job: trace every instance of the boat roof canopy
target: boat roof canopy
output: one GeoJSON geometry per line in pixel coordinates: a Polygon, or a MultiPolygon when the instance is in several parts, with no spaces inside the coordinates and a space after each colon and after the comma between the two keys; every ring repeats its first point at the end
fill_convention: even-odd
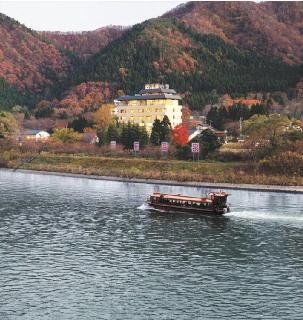
{"type": "Polygon", "coordinates": [[[207,198],[202,198],[179,195],[179,194],[174,195],[158,193],[154,193],[151,195],[157,197],[161,197],[164,199],[176,200],[180,201],[184,201],[201,202],[211,202],[211,200],[207,198]]]}

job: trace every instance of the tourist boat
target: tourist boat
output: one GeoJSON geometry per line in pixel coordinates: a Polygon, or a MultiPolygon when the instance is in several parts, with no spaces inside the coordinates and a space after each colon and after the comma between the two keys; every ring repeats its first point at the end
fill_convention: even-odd
{"type": "Polygon", "coordinates": [[[147,201],[150,206],[154,208],[171,212],[184,212],[202,214],[221,215],[226,213],[230,211],[227,201],[228,194],[224,192],[211,192],[205,197],[193,197],[177,194],[165,194],[156,192],[150,195],[147,201]]]}

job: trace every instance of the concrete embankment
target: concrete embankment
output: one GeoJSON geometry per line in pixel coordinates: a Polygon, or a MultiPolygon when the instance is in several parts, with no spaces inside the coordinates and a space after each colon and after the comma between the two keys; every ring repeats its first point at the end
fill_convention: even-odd
{"type": "MultiPolygon", "coordinates": [[[[81,174],[67,173],[61,172],[28,170],[22,169],[18,169],[17,172],[27,173],[34,174],[51,175],[67,177],[80,178],[84,178],[96,180],[100,180],[115,181],[133,183],[155,184],[160,185],[184,186],[193,187],[200,187],[216,189],[223,189],[246,190],[250,191],[271,192],[275,192],[292,193],[303,194],[303,186],[290,186],[268,185],[246,184],[217,183],[203,182],[184,182],[168,180],[143,179],[137,178],[131,178],[108,176],[89,175],[81,174]]],[[[0,169],[2,170],[12,171],[16,171],[12,169],[0,169]]]]}

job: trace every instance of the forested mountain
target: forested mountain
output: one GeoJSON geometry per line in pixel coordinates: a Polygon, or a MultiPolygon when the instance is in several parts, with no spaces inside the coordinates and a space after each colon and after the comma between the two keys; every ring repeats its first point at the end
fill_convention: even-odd
{"type": "Polygon", "coordinates": [[[117,38],[121,36],[121,34],[127,29],[120,26],[109,26],[92,31],[76,32],[50,32],[44,31],[40,33],[44,39],[48,39],[50,41],[59,49],[64,49],[71,52],[75,54],[83,60],[94,54],[98,52],[105,47],[108,43],[117,38]]]}
{"type": "Polygon", "coordinates": [[[190,2],[180,6],[164,15],[164,17],[173,17],[183,21],[197,31],[204,34],[216,34],[228,43],[233,44],[239,48],[274,56],[280,58],[287,63],[302,63],[303,59],[303,2],[273,2],[269,1],[260,3],[244,1],[231,2],[215,1],[208,2],[201,1],[199,2],[190,2]]]}
{"type": "Polygon", "coordinates": [[[150,81],[159,81],[169,83],[180,92],[185,94],[185,99],[192,108],[199,108],[204,104],[213,100],[220,94],[228,93],[236,95],[252,91],[269,91],[286,90],[298,81],[302,72],[302,68],[298,66],[291,66],[278,60],[257,53],[239,49],[215,35],[209,34],[202,34],[175,19],[165,18],[158,18],[136,25],[91,58],[79,69],[75,79],[77,83],[88,81],[113,81],[121,84],[124,91],[128,93],[133,92],[141,88],[144,83],[150,81]]]}
{"type": "Polygon", "coordinates": [[[55,105],[60,105],[61,101],[72,101],[71,106],[82,101],[91,101],[92,96],[98,97],[96,103],[119,92],[132,93],[137,92],[147,82],[161,82],[168,83],[183,95],[184,99],[192,109],[201,109],[205,104],[216,101],[220,95],[227,93],[237,96],[252,92],[261,92],[286,91],[294,87],[303,75],[302,69],[303,53],[303,2],[190,2],[167,13],[161,18],[151,19],[127,29],[119,27],[108,27],[89,32],[71,33],[36,32],[0,13],[0,106],[9,107],[13,104],[25,104],[32,108],[41,100],[56,100],[55,105]],[[78,88],[86,88],[88,97],[74,98],[73,91],[78,92],[78,88]],[[108,90],[97,95],[95,90],[108,90]]]}
{"type": "Polygon", "coordinates": [[[0,78],[4,79],[6,83],[13,87],[22,93],[30,93],[38,97],[46,96],[50,94],[50,88],[59,80],[67,77],[70,71],[73,62],[72,55],[64,54],[52,44],[43,41],[40,35],[34,31],[25,27],[15,20],[0,13],[0,78]]]}

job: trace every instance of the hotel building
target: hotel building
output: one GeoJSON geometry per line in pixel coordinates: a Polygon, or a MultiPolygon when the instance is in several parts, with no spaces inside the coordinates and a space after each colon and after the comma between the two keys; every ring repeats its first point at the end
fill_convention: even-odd
{"type": "Polygon", "coordinates": [[[148,132],[151,132],[154,120],[158,118],[161,122],[165,114],[169,119],[173,128],[182,122],[182,113],[181,96],[177,94],[175,90],[169,88],[169,85],[153,84],[145,84],[145,88],[139,91],[139,93],[131,96],[129,95],[119,97],[115,101],[116,110],[115,111],[119,121],[123,123],[132,122],[141,126],[145,126],[148,132]]]}

